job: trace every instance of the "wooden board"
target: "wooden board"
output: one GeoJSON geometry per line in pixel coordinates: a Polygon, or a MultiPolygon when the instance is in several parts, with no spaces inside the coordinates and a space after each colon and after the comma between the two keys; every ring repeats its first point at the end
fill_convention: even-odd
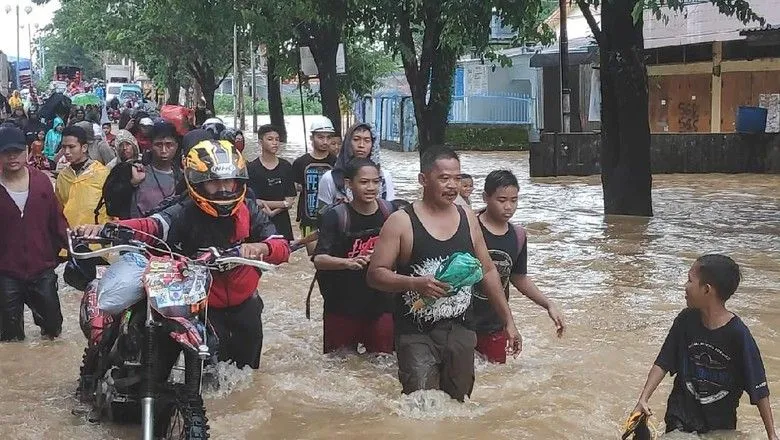
{"type": "Polygon", "coordinates": [[[743,105],[758,106],[760,94],[775,93],[780,93],[780,72],[774,71],[765,71],[761,72],[729,72],[723,73],[721,109],[721,132],[734,132],[736,125],[736,117],[739,106],[743,105]]]}
{"type": "Polygon", "coordinates": [[[649,101],[650,128],[652,133],[679,132],[694,132],[705,133],[710,132],[711,92],[711,76],[706,74],[689,74],[685,75],[658,76],[649,78],[649,101]]]}

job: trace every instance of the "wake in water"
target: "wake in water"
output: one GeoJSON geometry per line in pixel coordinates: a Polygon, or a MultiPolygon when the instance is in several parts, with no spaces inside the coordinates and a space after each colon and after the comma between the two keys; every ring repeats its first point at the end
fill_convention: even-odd
{"type": "Polygon", "coordinates": [[[475,402],[471,402],[467,397],[464,404],[452,399],[447,393],[439,390],[420,390],[407,395],[402,395],[398,401],[394,409],[395,414],[403,418],[420,419],[445,419],[454,418],[459,419],[466,418],[470,419],[480,417],[486,413],[487,409],[475,402]]]}

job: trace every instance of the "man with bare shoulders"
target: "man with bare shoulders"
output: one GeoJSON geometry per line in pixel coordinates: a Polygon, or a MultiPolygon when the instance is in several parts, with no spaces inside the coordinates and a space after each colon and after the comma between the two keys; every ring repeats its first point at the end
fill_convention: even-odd
{"type": "Polygon", "coordinates": [[[453,204],[460,186],[460,162],[456,153],[448,148],[435,148],[426,152],[421,159],[421,172],[418,178],[423,188],[422,200],[390,216],[384,225],[370,262],[367,284],[382,291],[397,293],[395,301],[395,327],[399,377],[405,395],[423,389],[440,389],[459,401],[470,395],[474,385],[474,355],[476,336],[470,323],[472,292],[472,285],[451,293],[448,285],[434,279],[437,268],[451,255],[457,252],[468,252],[480,260],[484,273],[481,288],[505,324],[509,349],[516,355],[521,351],[521,338],[515,325],[496,270],[487,250],[478,221],[472,211],[453,204]]]}

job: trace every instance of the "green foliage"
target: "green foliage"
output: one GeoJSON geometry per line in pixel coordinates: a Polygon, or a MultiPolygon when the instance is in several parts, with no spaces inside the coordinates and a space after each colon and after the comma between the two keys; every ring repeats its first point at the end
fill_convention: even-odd
{"type": "Polygon", "coordinates": [[[370,93],[379,85],[378,81],[383,77],[400,69],[399,63],[385,51],[378,48],[367,39],[362,37],[355,37],[345,43],[346,74],[339,77],[339,86],[340,96],[347,102],[352,102],[355,96],[363,96],[370,93]]]}
{"type": "MultiPolygon", "coordinates": [[[[215,114],[233,114],[234,99],[232,95],[226,94],[217,94],[214,99],[215,107],[215,114]]],[[[300,97],[297,95],[284,95],[282,98],[284,113],[288,115],[301,115],[300,97]]],[[[321,114],[321,107],[319,102],[313,99],[304,97],[304,107],[306,115],[317,115],[321,114]]],[[[264,115],[269,114],[268,101],[260,99],[259,98],[255,105],[256,113],[264,115]]],[[[244,101],[248,107],[251,102],[251,96],[245,94],[244,101]]],[[[249,106],[245,112],[247,115],[251,114],[249,106]]]]}
{"type": "Polygon", "coordinates": [[[505,151],[524,151],[529,148],[528,125],[472,124],[448,124],[446,130],[445,144],[459,150],[488,151],[500,150],[505,151]]]}
{"type": "Polygon", "coordinates": [[[61,0],[62,6],[54,15],[53,28],[67,40],[91,50],[108,51],[131,58],[159,84],[168,84],[185,72],[198,82],[205,94],[212,94],[219,82],[216,77],[223,78],[230,66],[232,58],[230,54],[233,25],[237,17],[229,1],[161,0],[149,1],[91,0],[61,0]]]}
{"type": "Polygon", "coordinates": [[[451,101],[451,91],[453,75],[458,57],[469,52],[506,66],[509,60],[496,54],[490,44],[490,25],[494,15],[498,16],[504,26],[512,29],[517,33],[513,43],[520,44],[529,41],[549,41],[553,35],[549,28],[543,23],[543,12],[549,8],[549,0],[401,0],[394,2],[375,0],[368,2],[375,19],[372,26],[381,25],[379,35],[389,51],[400,56],[407,79],[410,85],[419,135],[421,150],[444,141],[444,130],[451,101]]]}
{"type": "MultiPolygon", "coordinates": [[[[633,2],[632,17],[635,23],[641,23],[643,19],[643,11],[648,10],[658,20],[662,20],[668,24],[668,18],[665,14],[671,11],[682,11],[690,2],[685,0],[628,0],[633,2]]],[[[746,24],[753,22],[763,26],[765,23],[765,19],[754,12],[747,0],[709,0],[710,3],[718,8],[719,12],[727,16],[734,16],[742,22],[746,24]]],[[[581,9],[586,5],[589,5],[597,8],[604,4],[609,4],[613,0],[576,0],[581,9]]]]}
{"type": "Polygon", "coordinates": [[[52,80],[55,66],[59,65],[78,66],[82,68],[85,78],[103,77],[103,64],[97,53],[88,49],[81,45],[71,41],[47,27],[44,31],[43,35],[36,39],[36,43],[40,45],[45,52],[46,62],[46,70],[43,74],[42,78],[48,88],[48,83],[52,80]]]}

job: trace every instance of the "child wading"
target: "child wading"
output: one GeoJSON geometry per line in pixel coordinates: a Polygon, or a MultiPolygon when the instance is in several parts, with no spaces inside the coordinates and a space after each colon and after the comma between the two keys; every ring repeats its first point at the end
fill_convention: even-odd
{"type": "Polygon", "coordinates": [[[675,376],[673,388],[669,396],[665,418],[667,432],[676,431],[704,433],[716,430],[735,430],[737,422],[736,412],[742,392],[747,392],[751,403],[757,406],[769,439],[777,440],[769,398],[769,391],[763,363],[758,347],[745,323],[725,307],[725,303],[737,289],[741,278],[739,266],[730,258],[723,255],[712,254],[699,257],[689,271],[685,291],[687,307],[676,317],[649,375],[634,412],[651,413],[647,402],[668,371],[675,376]]]}
{"type": "MultiPolygon", "coordinates": [[[[537,287],[527,274],[527,243],[525,230],[520,226],[509,223],[517,208],[519,188],[518,179],[508,170],[498,170],[492,172],[486,177],[483,196],[487,208],[478,217],[483,235],[492,260],[496,267],[508,300],[510,283],[523,294],[547,311],[555,326],[559,337],[564,333],[564,319],[557,307],[537,287]]],[[[478,291],[475,295],[474,306],[474,324],[477,335],[477,343],[476,350],[491,362],[506,363],[506,336],[503,322],[482,292],[478,291]]]]}
{"type": "Polygon", "coordinates": [[[345,183],[354,195],[351,202],[337,205],[323,214],[319,236],[313,259],[317,271],[317,278],[324,300],[323,334],[325,354],[341,348],[356,349],[361,342],[369,353],[393,353],[393,297],[368,287],[366,280],[366,271],[382,226],[393,209],[390,203],[378,198],[381,182],[379,167],[368,159],[357,158],[350,161],[345,170],[345,183]]]}

